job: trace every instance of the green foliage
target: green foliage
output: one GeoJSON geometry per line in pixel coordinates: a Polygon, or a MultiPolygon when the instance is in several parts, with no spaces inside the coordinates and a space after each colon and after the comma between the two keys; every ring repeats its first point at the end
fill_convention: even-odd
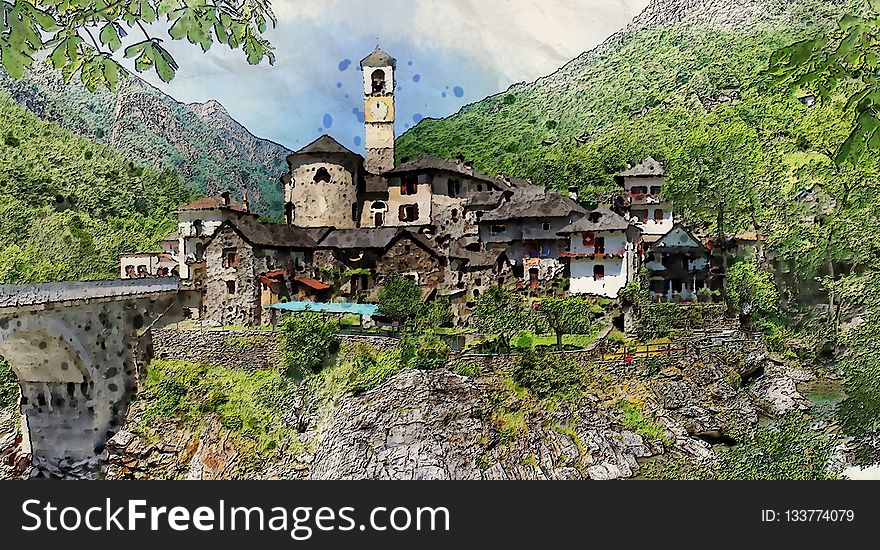
{"type": "Polygon", "coordinates": [[[415,369],[428,370],[442,367],[446,362],[450,352],[449,347],[445,342],[433,334],[425,333],[418,337],[414,354],[408,361],[408,366],[415,369]]]}
{"type": "Polygon", "coordinates": [[[836,475],[825,470],[834,448],[834,441],[825,435],[816,433],[811,430],[807,421],[800,413],[792,412],[770,425],[759,427],[755,430],[744,430],[736,435],[740,440],[735,446],[718,450],[718,463],[704,466],[696,466],[682,459],[646,466],[643,472],[646,477],[652,479],[784,480],[835,479],[836,475]]]}
{"type": "Polygon", "coordinates": [[[662,441],[667,445],[671,445],[673,441],[658,424],[651,419],[647,418],[642,410],[637,404],[627,401],[621,401],[617,406],[623,414],[621,423],[625,428],[651,440],[662,441]]]}
{"type": "Polygon", "coordinates": [[[146,426],[150,426],[151,420],[161,418],[177,418],[190,425],[198,425],[208,414],[216,415],[224,427],[232,431],[235,436],[250,443],[258,454],[266,454],[284,445],[294,444],[296,434],[282,426],[280,417],[295,392],[295,385],[292,380],[275,371],[263,370],[249,373],[217,366],[197,365],[175,361],[153,360],[149,366],[145,386],[138,398],[147,404],[142,418],[146,426]]]}
{"type": "Polygon", "coordinates": [[[647,341],[656,338],[665,338],[679,331],[689,331],[702,329],[705,325],[707,318],[722,316],[725,314],[725,306],[720,304],[692,304],[684,305],[668,302],[656,303],[644,302],[639,305],[637,335],[640,340],[647,341]]]}
{"type": "Polygon", "coordinates": [[[745,261],[734,264],[727,272],[727,282],[725,290],[728,306],[732,311],[736,311],[756,319],[765,319],[776,316],[779,312],[779,295],[772,275],[751,261],[745,261]]]}
{"type": "Polygon", "coordinates": [[[482,376],[483,372],[482,366],[478,363],[473,361],[468,361],[460,360],[462,361],[457,361],[452,364],[451,369],[454,373],[461,376],[474,378],[482,376]]]}
{"type": "Polygon", "coordinates": [[[378,296],[378,311],[380,315],[390,318],[401,325],[407,320],[417,315],[422,306],[420,289],[414,281],[403,276],[395,275],[384,282],[378,296]]]}
{"type": "Polygon", "coordinates": [[[535,320],[524,300],[507,289],[500,286],[493,286],[480,297],[473,312],[473,321],[476,328],[485,335],[499,342],[503,348],[509,350],[511,338],[518,333],[533,328],[535,324],[535,320]]]}
{"type": "Polygon", "coordinates": [[[837,148],[834,158],[836,163],[857,162],[866,154],[880,150],[880,84],[876,73],[880,65],[880,38],[876,32],[880,21],[880,2],[870,0],[862,5],[862,13],[846,13],[835,27],[781,49],[773,54],[767,73],[775,84],[799,93],[810,92],[821,101],[829,102],[844,94],[847,99],[845,108],[854,122],[848,137],[837,148]]]}
{"type": "Polygon", "coordinates": [[[596,314],[596,301],[575,297],[568,298],[546,298],[540,301],[539,311],[543,320],[555,334],[557,338],[557,345],[561,350],[563,335],[568,334],[582,334],[591,332],[593,328],[593,321],[596,314]]]}
{"type": "Polygon", "coordinates": [[[285,362],[289,372],[296,373],[303,375],[319,370],[326,360],[339,346],[339,325],[336,320],[314,312],[293,313],[284,318],[282,344],[285,362]]]}
{"type": "Polygon", "coordinates": [[[110,279],[118,277],[119,254],[156,250],[161,239],[177,226],[171,211],[189,198],[178,175],[168,172],[159,172],[132,164],[105,146],[77,137],[53,124],[39,119],[4,95],[0,99],[0,113],[7,135],[14,137],[16,146],[0,145],[0,283],[22,283],[58,280],[110,279]]]}
{"type": "Polygon", "coordinates": [[[6,408],[15,405],[18,401],[20,390],[19,384],[16,376],[7,362],[0,356],[0,409],[6,408]]]}
{"type": "Polygon", "coordinates": [[[368,391],[380,385],[402,370],[404,366],[401,350],[394,348],[377,353],[374,349],[364,347],[357,350],[353,359],[345,359],[350,362],[350,374],[346,385],[346,389],[358,394],[368,391]]]}
{"type": "Polygon", "coordinates": [[[532,350],[525,353],[517,359],[513,369],[513,380],[521,386],[528,389],[542,399],[565,400],[577,398],[583,385],[585,373],[578,363],[565,355],[532,350]]]}
{"type": "Polygon", "coordinates": [[[445,297],[440,297],[420,306],[418,314],[415,320],[415,329],[422,331],[441,328],[451,324],[453,320],[453,314],[450,301],[445,297]]]}
{"type": "Polygon", "coordinates": [[[136,72],[154,71],[163,82],[170,82],[179,67],[160,39],[150,35],[143,23],[150,24],[160,21],[168,27],[168,35],[174,40],[186,40],[206,51],[216,42],[244,52],[249,63],[256,64],[265,59],[274,64],[273,48],[263,36],[269,23],[276,23],[268,0],[129,0],[114,2],[103,0],[19,0],[0,3],[3,25],[0,29],[0,51],[3,65],[11,77],[20,78],[36,59],[47,53],[49,61],[69,82],[76,74],[89,90],[94,91],[100,87],[114,89],[122,69],[112,55],[121,50],[125,58],[133,59],[136,72]]]}

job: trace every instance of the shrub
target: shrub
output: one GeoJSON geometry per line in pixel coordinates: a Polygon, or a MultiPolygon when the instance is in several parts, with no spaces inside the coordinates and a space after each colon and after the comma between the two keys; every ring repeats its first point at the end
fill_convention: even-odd
{"type": "Polygon", "coordinates": [[[337,321],[330,319],[325,319],[321,314],[310,312],[303,312],[290,315],[286,317],[283,327],[282,345],[286,364],[289,372],[305,374],[318,370],[330,354],[338,349],[339,342],[338,338],[339,326],[337,321]]]}
{"type": "Polygon", "coordinates": [[[517,359],[513,371],[513,378],[516,383],[528,389],[541,398],[552,398],[567,399],[576,397],[582,385],[584,373],[577,363],[564,355],[530,350],[517,359]]]}
{"type": "Polygon", "coordinates": [[[436,336],[431,334],[424,334],[418,338],[415,353],[408,361],[408,366],[415,369],[428,370],[441,367],[446,363],[449,353],[449,346],[442,340],[436,336]]]}
{"type": "Polygon", "coordinates": [[[20,391],[19,383],[15,374],[8,363],[0,356],[0,408],[4,408],[9,407],[17,403],[20,391]]]}
{"type": "Polygon", "coordinates": [[[422,306],[421,299],[421,292],[415,282],[403,276],[395,275],[383,283],[378,295],[378,311],[380,315],[390,318],[400,325],[405,321],[417,315],[422,306]]]}
{"type": "Polygon", "coordinates": [[[404,366],[401,355],[401,349],[393,348],[379,353],[371,353],[361,350],[353,359],[352,371],[353,375],[346,387],[356,394],[365,392],[378,386],[402,370],[404,366]]]}
{"type": "Polygon", "coordinates": [[[478,377],[482,376],[482,366],[478,363],[471,361],[459,361],[454,363],[451,370],[456,374],[466,377],[478,377]]]}

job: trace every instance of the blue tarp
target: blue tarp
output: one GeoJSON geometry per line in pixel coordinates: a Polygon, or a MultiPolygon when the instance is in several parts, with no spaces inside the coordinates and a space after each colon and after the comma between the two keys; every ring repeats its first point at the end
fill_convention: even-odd
{"type": "Polygon", "coordinates": [[[309,311],[325,313],[344,314],[353,314],[365,316],[377,316],[378,305],[374,304],[370,304],[348,303],[344,302],[338,303],[326,303],[302,301],[292,301],[290,302],[278,303],[266,306],[266,309],[272,309],[296,312],[309,311]]]}

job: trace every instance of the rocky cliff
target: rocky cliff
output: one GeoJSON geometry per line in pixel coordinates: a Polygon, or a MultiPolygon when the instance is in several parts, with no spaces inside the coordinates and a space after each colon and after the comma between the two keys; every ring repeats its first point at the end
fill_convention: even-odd
{"type": "Polygon", "coordinates": [[[794,386],[805,375],[772,358],[760,344],[737,333],[728,333],[722,346],[718,340],[695,340],[686,354],[625,362],[596,362],[586,366],[583,390],[577,399],[549,403],[511,382],[509,358],[487,359],[485,375],[474,377],[460,376],[446,369],[403,371],[377,387],[360,395],[344,393],[330,397],[302,392],[281,406],[279,428],[295,430],[297,441],[267,454],[255,454],[248,441],[232,434],[215,415],[207,414],[195,426],[180,418],[144,419],[149,402],[135,401],[126,428],[110,441],[109,477],[127,479],[613,479],[638,477],[642,460],[677,455],[696,464],[714,460],[716,446],[734,445],[733,429],[755,429],[760,417],[773,417],[794,409],[808,410],[809,404],[794,386]]]}

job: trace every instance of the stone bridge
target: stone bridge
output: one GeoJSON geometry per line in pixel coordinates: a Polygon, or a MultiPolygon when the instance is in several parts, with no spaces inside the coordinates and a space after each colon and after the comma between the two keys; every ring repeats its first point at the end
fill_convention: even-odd
{"type": "Polygon", "coordinates": [[[121,426],[152,351],[150,330],[157,321],[179,320],[179,279],[140,279],[100,282],[71,282],[31,285],[0,285],[0,354],[9,363],[21,386],[21,407],[25,448],[30,451],[35,474],[41,477],[58,478],[96,478],[101,476],[106,456],[105,443],[121,426]]]}

